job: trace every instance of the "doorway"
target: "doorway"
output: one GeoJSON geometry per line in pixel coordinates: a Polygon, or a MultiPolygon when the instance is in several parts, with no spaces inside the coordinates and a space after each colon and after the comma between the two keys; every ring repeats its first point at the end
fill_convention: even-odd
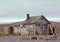
{"type": "Polygon", "coordinates": [[[55,35],[55,28],[53,26],[53,32],[55,35]]]}
{"type": "Polygon", "coordinates": [[[9,30],[9,34],[13,34],[13,27],[10,27],[9,30]]]}

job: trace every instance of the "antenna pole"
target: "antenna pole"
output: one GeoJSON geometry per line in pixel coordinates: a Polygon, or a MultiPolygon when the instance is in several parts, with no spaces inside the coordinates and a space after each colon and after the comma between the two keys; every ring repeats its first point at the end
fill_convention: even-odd
{"type": "Polygon", "coordinates": [[[44,15],[44,5],[42,5],[42,15],[44,15]]]}

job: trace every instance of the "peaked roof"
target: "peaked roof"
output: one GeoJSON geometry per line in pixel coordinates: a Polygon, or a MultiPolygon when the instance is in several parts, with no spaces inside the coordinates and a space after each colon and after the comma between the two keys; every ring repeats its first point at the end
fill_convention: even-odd
{"type": "Polygon", "coordinates": [[[44,18],[49,24],[50,22],[42,15],[40,16],[35,16],[29,17],[31,18],[27,20],[27,19],[23,22],[25,23],[33,23],[37,22],[40,18],[44,18]]]}

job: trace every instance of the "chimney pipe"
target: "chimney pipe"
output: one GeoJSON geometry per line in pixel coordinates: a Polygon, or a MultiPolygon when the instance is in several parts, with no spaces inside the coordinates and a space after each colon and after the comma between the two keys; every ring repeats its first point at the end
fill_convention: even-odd
{"type": "Polygon", "coordinates": [[[27,21],[30,17],[29,14],[27,14],[27,21]]]}

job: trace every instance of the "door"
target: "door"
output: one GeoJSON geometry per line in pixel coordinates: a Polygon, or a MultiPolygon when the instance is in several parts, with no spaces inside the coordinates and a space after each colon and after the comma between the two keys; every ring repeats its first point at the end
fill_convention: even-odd
{"type": "Polygon", "coordinates": [[[10,27],[9,30],[9,34],[13,34],[13,27],[10,27]]]}
{"type": "Polygon", "coordinates": [[[53,26],[53,32],[55,35],[55,28],[53,26]]]}

